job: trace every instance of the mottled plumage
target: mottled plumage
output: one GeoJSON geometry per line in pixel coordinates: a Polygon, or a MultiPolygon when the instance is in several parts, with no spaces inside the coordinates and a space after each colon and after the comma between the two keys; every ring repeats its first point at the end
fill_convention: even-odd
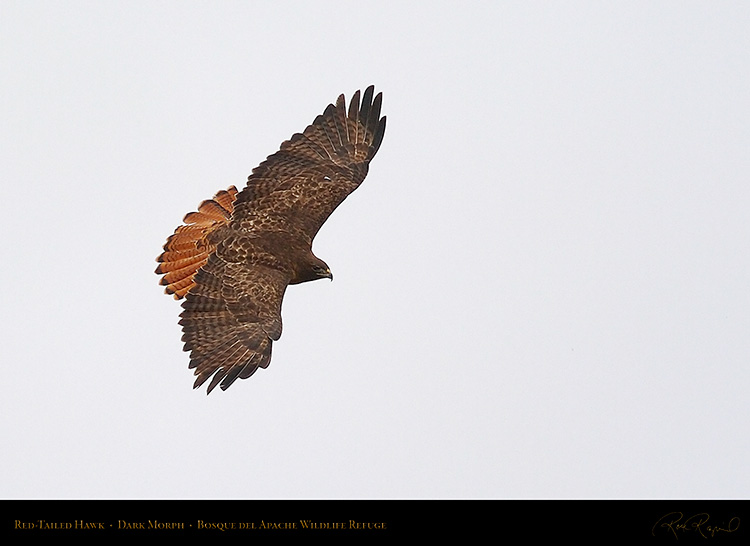
{"type": "Polygon", "coordinates": [[[340,96],[301,133],[295,134],[253,171],[244,189],[238,193],[234,186],[201,203],[197,211],[185,216],[184,221],[167,240],[156,271],[167,293],[184,299],[180,323],[183,329],[184,350],[192,352],[189,367],[195,369],[195,389],[212,377],[207,390],[211,392],[217,384],[225,390],[238,378],[244,379],[270,363],[272,342],[278,340],[282,332],[281,305],[287,285],[332,277],[329,267],[312,253],[312,240],[332,211],[365,179],[369,163],[378,150],[384,134],[386,118],[380,116],[382,94],[373,97],[374,88],[365,89],[360,103],[360,91],[355,92],[347,111],[344,95],[340,96]]]}

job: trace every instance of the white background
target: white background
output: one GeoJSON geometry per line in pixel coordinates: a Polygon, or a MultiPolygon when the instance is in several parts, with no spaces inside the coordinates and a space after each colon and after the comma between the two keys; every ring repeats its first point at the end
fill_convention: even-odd
{"type": "Polygon", "coordinates": [[[0,496],[10,498],[739,498],[750,492],[750,370],[750,226],[750,5],[742,2],[4,2],[0,4],[2,259],[0,270],[0,359],[2,363],[0,496]],[[365,182],[330,218],[315,241],[314,251],[332,267],[336,280],[292,286],[284,299],[284,332],[270,366],[225,392],[194,390],[178,324],[179,304],[161,292],[154,259],[185,213],[230,184],[242,187],[250,170],[336,99],[372,84],[385,95],[386,137],[365,182]]]}

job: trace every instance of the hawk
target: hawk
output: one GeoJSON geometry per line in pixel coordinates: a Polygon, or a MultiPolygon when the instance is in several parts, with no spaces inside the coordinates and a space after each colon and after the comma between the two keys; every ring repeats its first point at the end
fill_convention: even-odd
{"type": "Polygon", "coordinates": [[[355,91],[347,109],[343,94],[304,130],[281,144],[280,149],[255,168],[241,191],[232,186],[200,204],[197,211],[189,213],[165,243],[156,271],[166,292],[183,301],[180,324],[183,330],[184,351],[190,351],[189,368],[195,370],[195,389],[210,379],[207,395],[218,385],[224,391],[238,379],[248,379],[255,371],[270,364],[272,343],[280,338],[282,330],[281,305],[287,285],[334,277],[327,264],[312,253],[312,241],[324,222],[342,201],[362,183],[385,135],[386,117],[380,117],[382,92],[373,97],[375,87],[369,86],[362,95],[355,91]]]}

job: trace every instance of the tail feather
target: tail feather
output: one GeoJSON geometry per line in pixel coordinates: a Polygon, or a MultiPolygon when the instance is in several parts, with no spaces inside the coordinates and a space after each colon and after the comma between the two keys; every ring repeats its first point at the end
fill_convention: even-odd
{"type": "Polygon", "coordinates": [[[195,212],[188,213],[184,218],[184,224],[179,226],[164,245],[164,252],[157,257],[158,266],[154,272],[163,276],[159,283],[166,286],[165,293],[170,294],[176,299],[182,299],[195,285],[194,277],[200,268],[204,266],[215,248],[208,240],[210,234],[219,227],[229,223],[234,209],[234,202],[238,192],[234,185],[225,190],[221,190],[210,200],[203,201],[195,212]]]}

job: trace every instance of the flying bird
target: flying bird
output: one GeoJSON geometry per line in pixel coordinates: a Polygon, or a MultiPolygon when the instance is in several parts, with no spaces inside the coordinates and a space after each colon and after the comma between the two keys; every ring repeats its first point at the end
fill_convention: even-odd
{"type": "Polygon", "coordinates": [[[189,368],[195,370],[195,389],[210,379],[207,394],[218,385],[224,391],[238,379],[247,379],[259,368],[266,368],[270,363],[272,343],[280,338],[282,330],[281,305],[287,285],[334,277],[327,264],[311,252],[313,239],[325,221],[344,199],[362,183],[385,135],[386,117],[380,117],[382,92],[373,97],[375,87],[369,86],[362,95],[355,91],[347,109],[343,94],[304,130],[282,143],[280,149],[255,168],[240,192],[233,186],[219,192],[184,217],[183,222],[166,241],[155,272],[162,276],[160,283],[176,299],[183,299],[180,324],[183,330],[184,351],[190,351],[189,368]]]}

